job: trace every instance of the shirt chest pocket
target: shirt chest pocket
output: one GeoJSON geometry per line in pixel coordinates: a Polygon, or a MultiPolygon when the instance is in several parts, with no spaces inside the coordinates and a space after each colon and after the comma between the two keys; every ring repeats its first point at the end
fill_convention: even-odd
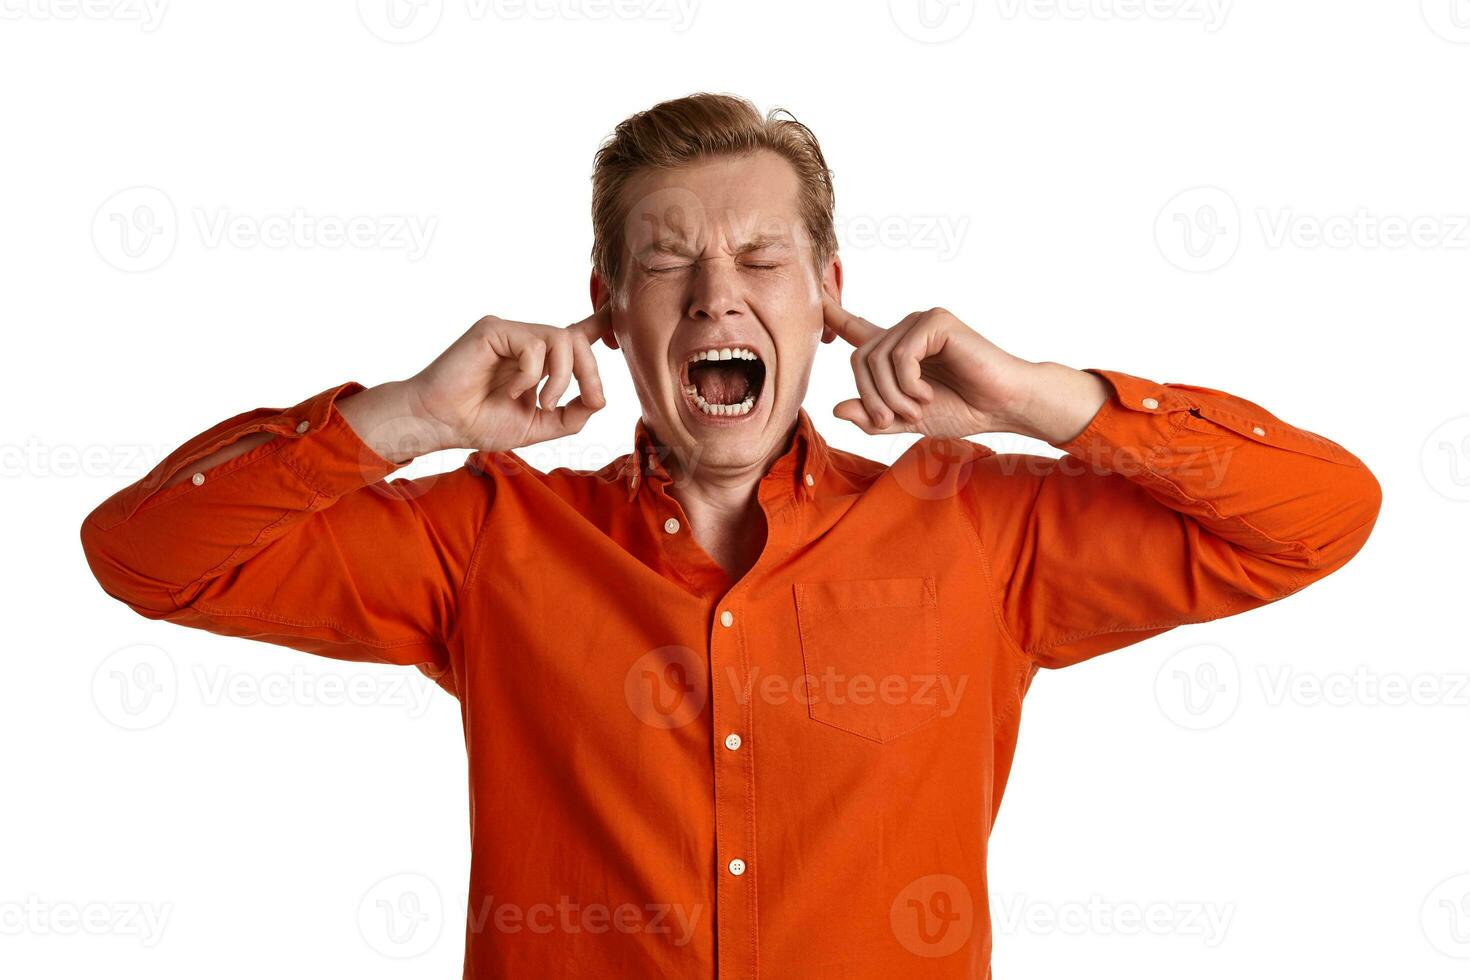
{"type": "Polygon", "coordinates": [[[860,737],[887,743],[931,721],[939,715],[938,686],[941,671],[936,588],[933,577],[890,578],[803,582],[794,585],[805,672],[805,694],[811,718],[860,737]]]}

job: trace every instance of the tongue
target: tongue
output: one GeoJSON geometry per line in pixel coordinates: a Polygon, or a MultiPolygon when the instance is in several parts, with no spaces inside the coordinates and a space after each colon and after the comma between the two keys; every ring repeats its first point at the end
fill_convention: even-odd
{"type": "Polygon", "coordinates": [[[744,400],[749,391],[749,382],[744,371],[736,367],[723,365],[692,368],[692,381],[703,398],[711,404],[736,404],[744,400]]]}

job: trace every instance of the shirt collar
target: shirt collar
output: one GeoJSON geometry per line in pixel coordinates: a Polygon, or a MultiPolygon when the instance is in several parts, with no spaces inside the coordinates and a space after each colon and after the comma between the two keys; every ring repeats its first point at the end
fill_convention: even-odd
{"type": "MultiPolygon", "coordinates": [[[[791,445],[772,465],[763,478],[763,482],[788,481],[794,495],[799,499],[811,499],[824,474],[830,454],[829,448],[804,408],[799,408],[791,445]]],[[[634,500],[641,483],[669,483],[673,481],[666,464],[673,451],[670,447],[662,446],[640,415],[634,427],[633,451],[626,459],[623,475],[629,501],[634,500]]]]}

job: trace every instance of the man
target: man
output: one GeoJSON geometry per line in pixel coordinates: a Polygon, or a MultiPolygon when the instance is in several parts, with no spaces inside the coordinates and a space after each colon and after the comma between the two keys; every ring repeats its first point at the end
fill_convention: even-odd
{"type": "Polygon", "coordinates": [[[1342,567],[1368,538],[1381,501],[1374,475],[1348,451],[1223,391],[1013,357],[940,308],[913,314],[886,330],[844,310],[829,171],[808,129],[728,96],[700,95],[660,104],[623,122],[596,156],[591,317],[565,328],[485,317],[412,378],[373,387],[340,383],[288,409],[258,409],[226,420],[184,444],[144,479],[103,503],[82,525],[84,550],[103,589],[145,616],[343,659],[416,666],[460,699],[470,763],[472,847],[465,976],[526,978],[987,977],[991,941],[986,911],[986,844],[1013,757],[1021,700],[1038,668],[1066,666],[1186,624],[1232,615],[1286,596],[1342,567]],[[605,402],[592,349],[598,341],[622,352],[642,406],[632,451],[599,471],[533,470],[511,450],[577,432],[605,402]],[[867,432],[923,435],[890,467],[827,446],[802,404],[818,342],[850,343],[856,394],[833,412],[867,432]],[[449,447],[473,450],[462,469],[418,480],[383,480],[414,456],[449,447]],[[1063,458],[993,453],[966,436],[1019,432],[1065,450],[1063,458]]]}

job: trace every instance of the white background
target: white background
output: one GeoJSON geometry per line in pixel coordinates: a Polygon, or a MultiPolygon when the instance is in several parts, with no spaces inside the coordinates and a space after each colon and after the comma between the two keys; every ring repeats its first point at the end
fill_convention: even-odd
{"type": "MultiPolygon", "coordinates": [[[[327,4],[0,0],[1,300],[6,352],[2,423],[6,669],[0,688],[0,972],[9,977],[458,977],[468,850],[464,758],[456,705],[412,672],[351,665],[144,620],[102,594],[85,567],[76,534],[83,515],[198,430],[254,406],[286,406],[346,379],[371,384],[412,374],[484,312],[561,324],[586,315],[591,154],[619,118],[660,100],[704,88],[789,108],[815,130],[835,171],[849,308],[882,322],[941,304],[1017,355],[1229,390],[1347,446],[1375,470],[1386,498],[1375,536],[1348,567],[1283,604],[1169,634],[1035,681],[990,858],[997,977],[1463,977],[1470,960],[1470,858],[1464,544],[1470,525],[1470,392],[1466,392],[1470,7],[1464,0],[1232,3],[1222,0],[901,0],[858,3],[530,0],[530,7],[427,0],[395,29],[381,0],[327,4]],[[384,933],[381,905],[409,882],[427,917],[411,943],[384,933]],[[364,218],[365,242],[334,246],[321,224],[364,218]],[[295,213],[313,230],[259,243],[295,213]],[[403,218],[429,231],[417,244],[394,230],[403,218]]],[[[612,403],[577,439],[524,453],[539,465],[599,466],[626,449],[637,410],[619,354],[598,348],[612,403]]],[[[873,440],[829,414],[853,389],[844,352],[823,348],[807,405],[833,444],[891,460],[907,440],[873,440]]],[[[459,453],[415,463],[410,475],[459,465],[459,453]]]]}

